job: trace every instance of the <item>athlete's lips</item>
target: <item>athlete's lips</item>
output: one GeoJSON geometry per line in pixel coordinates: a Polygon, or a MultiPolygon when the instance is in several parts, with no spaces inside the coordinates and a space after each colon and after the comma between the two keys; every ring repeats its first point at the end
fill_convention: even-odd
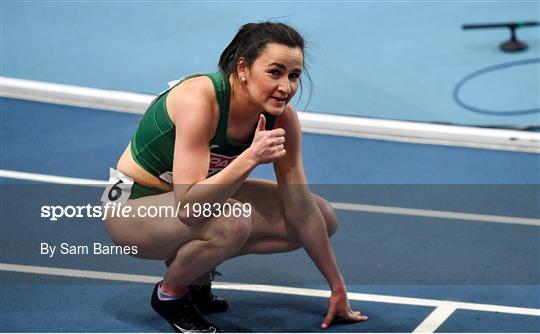
{"type": "Polygon", "coordinates": [[[281,97],[271,96],[271,98],[275,99],[281,102],[285,102],[287,99],[287,97],[281,97]]]}

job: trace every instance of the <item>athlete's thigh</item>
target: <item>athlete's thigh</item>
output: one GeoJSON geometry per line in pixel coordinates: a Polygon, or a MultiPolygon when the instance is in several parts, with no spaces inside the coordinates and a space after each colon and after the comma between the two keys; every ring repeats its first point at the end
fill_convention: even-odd
{"type": "Polygon", "coordinates": [[[111,217],[106,220],[106,224],[107,230],[111,238],[116,244],[121,245],[137,246],[138,250],[137,257],[157,259],[167,259],[174,255],[181,245],[204,234],[205,230],[209,228],[209,224],[199,224],[195,227],[188,226],[180,221],[175,215],[176,206],[173,192],[172,192],[130,200],[123,204],[120,208],[129,208],[130,213],[125,217],[111,217]]]}
{"type": "Polygon", "coordinates": [[[294,230],[285,222],[284,213],[277,185],[275,182],[257,179],[247,179],[232,197],[237,200],[243,203],[250,203],[252,207],[252,230],[250,239],[265,238],[278,238],[292,241],[296,241],[294,230]]]}
{"type": "MultiPolygon", "coordinates": [[[[138,252],[137,257],[153,259],[169,259],[174,257],[180,247],[191,240],[197,239],[209,241],[216,238],[227,239],[229,234],[234,233],[238,220],[234,217],[214,217],[198,222],[191,227],[183,223],[176,217],[176,206],[173,192],[145,197],[129,201],[121,206],[124,208],[129,207],[130,215],[126,217],[113,217],[106,220],[107,229],[111,238],[116,244],[130,246],[137,246],[138,252]]],[[[238,202],[232,198],[226,201],[233,206],[238,202]]]]}

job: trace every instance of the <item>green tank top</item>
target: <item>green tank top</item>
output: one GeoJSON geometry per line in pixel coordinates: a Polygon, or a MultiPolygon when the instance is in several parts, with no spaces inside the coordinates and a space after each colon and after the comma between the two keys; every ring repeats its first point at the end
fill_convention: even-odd
{"type": "MultiPolygon", "coordinates": [[[[145,170],[169,183],[172,183],[172,169],[175,139],[175,127],[168,115],[166,107],[166,99],[172,88],[190,78],[203,75],[211,79],[220,111],[220,119],[214,136],[209,143],[210,155],[210,160],[207,177],[211,176],[222,170],[251,145],[253,137],[250,138],[248,143],[237,143],[227,136],[227,129],[231,91],[228,78],[223,72],[218,72],[209,74],[197,74],[184,77],[168,89],[160,94],[152,102],[143,116],[131,141],[131,153],[134,160],[145,170]]],[[[266,119],[266,130],[272,129],[276,118],[264,111],[266,119]]]]}

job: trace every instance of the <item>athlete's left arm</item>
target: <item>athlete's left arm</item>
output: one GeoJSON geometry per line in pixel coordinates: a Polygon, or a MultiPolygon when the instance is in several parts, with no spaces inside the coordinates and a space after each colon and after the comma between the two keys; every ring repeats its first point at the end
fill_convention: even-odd
{"type": "Polygon", "coordinates": [[[323,216],[313,198],[305,176],[301,153],[301,131],[298,116],[293,107],[287,106],[283,114],[276,119],[275,127],[285,129],[285,141],[284,146],[287,153],[284,157],[274,162],[274,168],[286,221],[295,231],[303,246],[332,288],[342,287],[344,283],[336,262],[329,240],[323,216]]]}
{"type": "Polygon", "coordinates": [[[335,316],[339,316],[348,320],[356,321],[365,320],[351,310],[347,298],[345,284],[337,264],[327,233],[326,225],[323,216],[310,191],[305,174],[302,160],[301,147],[301,133],[300,124],[297,113],[292,106],[287,106],[283,114],[276,119],[275,127],[285,129],[285,141],[284,146],[287,153],[284,157],[274,162],[274,168],[286,221],[294,230],[303,247],[328,282],[332,292],[329,311],[327,316],[322,324],[323,328],[330,325],[330,323],[335,316]]]}

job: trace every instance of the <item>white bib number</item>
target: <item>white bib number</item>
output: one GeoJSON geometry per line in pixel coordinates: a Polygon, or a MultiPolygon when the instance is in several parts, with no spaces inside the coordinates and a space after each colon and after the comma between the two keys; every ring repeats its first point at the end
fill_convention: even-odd
{"type": "Polygon", "coordinates": [[[129,198],[131,194],[131,189],[134,183],[133,179],[114,169],[110,167],[110,173],[109,184],[106,188],[101,198],[101,202],[106,203],[106,202],[125,203],[129,198]]]}

